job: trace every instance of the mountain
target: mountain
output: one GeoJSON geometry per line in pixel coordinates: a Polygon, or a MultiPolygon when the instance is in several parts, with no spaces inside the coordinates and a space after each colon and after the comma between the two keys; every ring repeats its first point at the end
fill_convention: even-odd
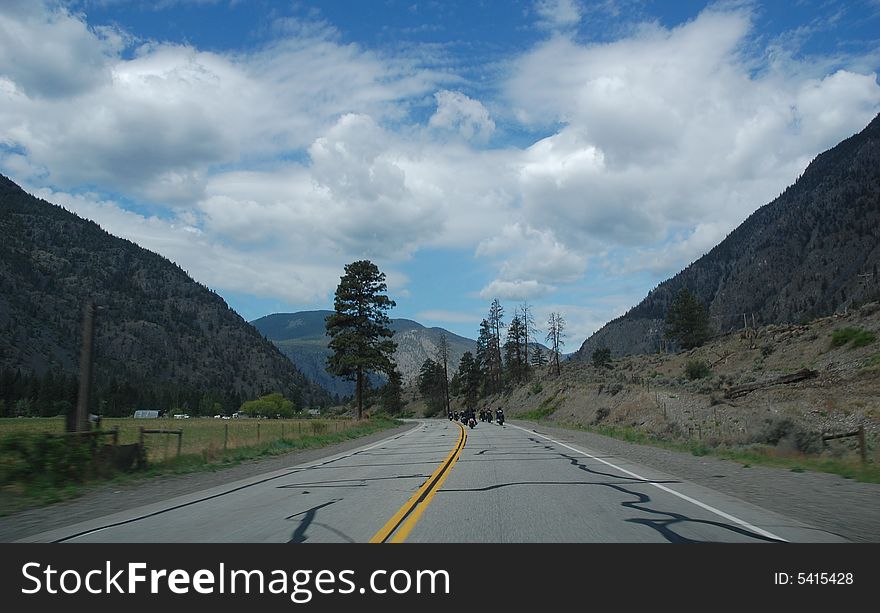
{"type": "MultiPolygon", "coordinates": [[[[326,359],[332,352],[327,346],[329,338],[326,334],[324,323],[326,318],[333,311],[322,310],[293,313],[281,313],[269,315],[251,322],[258,331],[274,343],[306,376],[332,393],[344,396],[353,394],[354,384],[326,373],[326,359]]],[[[436,359],[437,348],[441,335],[445,335],[449,346],[449,365],[450,375],[455,371],[462,356],[466,351],[476,352],[476,342],[439,328],[428,328],[414,321],[406,319],[393,319],[390,327],[394,332],[393,340],[399,345],[394,357],[405,382],[416,380],[423,361],[428,358],[436,359]]]]}
{"type": "Polygon", "coordinates": [[[681,288],[687,288],[707,305],[715,332],[728,332],[744,325],[744,313],[749,326],[776,323],[796,323],[825,316],[880,297],[880,114],[864,130],[816,157],[797,181],[774,200],[756,211],[712,250],[672,278],[661,283],[626,314],[610,322],[586,340],[576,354],[576,359],[589,359],[596,347],[608,346],[614,355],[656,352],[661,343],[665,317],[672,299],[681,288]]]}
{"type": "MultiPolygon", "coordinates": [[[[127,240],[110,235],[94,223],[27,193],[7,178],[0,175],[0,367],[3,404],[11,411],[12,387],[40,386],[47,376],[54,381],[70,381],[78,371],[83,308],[90,299],[100,306],[95,319],[95,401],[104,400],[107,414],[129,414],[133,408],[167,409],[177,405],[192,412],[236,409],[241,401],[264,392],[281,391],[305,404],[329,403],[328,394],[307,380],[282,353],[228,306],[220,296],[192,279],[174,263],[127,240]]],[[[51,405],[38,411],[52,413],[51,405]]]]}

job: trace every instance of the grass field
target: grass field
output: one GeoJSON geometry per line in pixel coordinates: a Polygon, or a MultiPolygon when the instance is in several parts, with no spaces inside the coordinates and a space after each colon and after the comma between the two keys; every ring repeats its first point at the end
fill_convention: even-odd
{"type": "MultiPolygon", "coordinates": [[[[119,445],[134,443],[140,439],[140,430],[182,430],[180,456],[177,449],[178,436],[169,434],[144,434],[148,463],[146,469],[130,473],[82,470],[90,461],[90,455],[83,456],[76,446],[54,444],[38,454],[40,434],[63,434],[65,425],[62,418],[0,419],[0,516],[28,507],[56,502],[80,495],[86,483],[107,480],[127,481],[166,474],[177,474],[216,470],[248,460],[283,454],[300,449],[322,447],[397,426],[402,422],[386,417],[374,417],[360,421],[347,419],[258,420],[254,419],[229,420],[197,418],[183,420],[161,419],[108,418],[102,422],[102,432],[113,432],[117,427],[119,445]],[[14,441],[32,441],[23,447],[14,441]]],[[[112,436],[101,437],[101,443],[111,444],[112,436]]]]}
{"type": "MultiPolygon", "coordinates": [[[[168,419],[105,418],[102,422],[102,430],[108,432],[119,429],[119,445],[138,442],[140,428],[151,430],[182,430],[181,455],[200,454],[210,457],[217,457],[225,450],[254,446],[283,439],[291,441],[323,434],[341,433],[356,426],[357,420],[330,420],[314,419],[268,420],[246,419],[225,420],[208,418],[168,419]]],[[[65,431],[63,418],[0,418],[0,440],[7,435],[20,432],[61,434],[65,431]]],[[[170,434],[146,434],[144,440],[148,461],[153,462],[169,460],[177,455],[178,436],[170,434]]],[[[102,442],[110,443],[112,437],[108,435],[102,442]]]]}

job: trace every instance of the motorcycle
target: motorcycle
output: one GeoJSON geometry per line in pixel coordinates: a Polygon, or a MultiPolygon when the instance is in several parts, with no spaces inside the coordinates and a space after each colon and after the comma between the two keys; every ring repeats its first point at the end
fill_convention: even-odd
{"type": "Polygon", "coordinates": [[[471,416],[468,420],[468,426],[473,429],[476,425],[476,420],[472,417],[471,416]]]}
{"type": "Polygon", "coordinates": [[[496,420],[498,424],[499,425],[503,426],[504,422],[504,416],[501,412],[496,415],[496,420]]]}

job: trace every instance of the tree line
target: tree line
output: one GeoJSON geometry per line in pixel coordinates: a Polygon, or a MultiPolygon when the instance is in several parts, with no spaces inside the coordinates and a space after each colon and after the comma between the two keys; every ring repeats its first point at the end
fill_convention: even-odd
{"type": "Polygon", "coordinates": [[[516,306],[509,322],[504,321],[504,308],[497,298],[491,302],[487,315],[480,323],[475,351],[463,354],[452,377],[449,377],[448,346],[445,337],[441,337],[436,356],[423,361],[418,379],[418,389],[427,406],[426,416],[450,411],[450,397],[457,397],[467,409],[475,409],[480,399],[505,391],[529,380],[537,369],[549,367],[559,375],[561,350],[564,345],[566,323],[562,315],[554,312],[549,315],[545,339],[550,345],[547,352],[536,343],[541,331],[536,328],[532,307],[527,303],[516,306]]]}
{"type": "MultiPolygon", "coordinates": [[[[536,328],[531,306],[526,303],[516,306],[510,321],[504,322],[504,308],[496,298],[490,305],[487,316],[480,323],[476,351],[464,353],[453,376],[449,378],[448,349],[444,336],[439,344],[436,356],[423,362],[418,379],[418,389],[427,406],[426,416],[450,411],[450,397],[456,397],[466,409],[475,409],[480,400],[489,396],[507,391],[529,380],[537,370],[549,366],[550,372],[558,375],[561,371],[561,351],[564,344],[566,321],[560,313],[552,312],[547,319],[545,339],[550,349],[545,352],[535,342],[541,332],[536,328]]],[[[705,343],[713,334],[709,321],[708,311],[702,302],[686,289],[682,289],[669,306],[665,322],[664,336],[685,350],[705,343]]],[[[599,370],[613,367],[611,351],[608,347],[600,346],[591,355],[592,364],[599,370]]]]}
{"type": "MultiPolygon", "coordinates": [[[[211,416],[217,414],[230,414],[241,409],[242,405],[248,400],[232,389],[206,389],[183,385],[170,381],[134,381],[112,377],[93,382],[90,395],[89,412],[108,417],[120,417],[131,416],[135,410],[142,409],[156,410],[165,413],[177,410],[196,416],[211,416]]],[[[43,417],[66,416],[75,411],[79,386],[78,375],[58,370],[47,370],[44,374],[5,367],[0,369],[0,417],[43,417]]],[[[302,406],[301,400],[295,392],[289,400],[295,406],[302,406]]]]}

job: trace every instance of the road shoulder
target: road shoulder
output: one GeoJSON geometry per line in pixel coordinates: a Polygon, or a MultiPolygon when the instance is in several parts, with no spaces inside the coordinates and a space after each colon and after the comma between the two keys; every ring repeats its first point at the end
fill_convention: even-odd
{"type": "Polygon", "coordinates": [[[81,497],[51,505],[25,510],[0,518],[0,542],[9,542],[72,524],[223,485],[289,467],[307,463],[367,445],[404,433],[418,425],[415,421],[401,426],[324,447],[292,451],[283,455],[243,463],[209,472],[200,472],[183,475],[163,476],[121,484],[108,483],[91,485],[81,497]]]}
{"type": "Polygon", "coordinates": [[[593,433],[516,420],[517,425],[551,437],[561,442],[583,447],[608,456],[621,458],[645,465],[799,521],[856,542],[880,542],[880,485],[853,481],[834,474],[811,472],[794,472],[783,469],[756,465],[746,468],[740,463],[710,456],[701,456],[627,442],[593,433]]]}

